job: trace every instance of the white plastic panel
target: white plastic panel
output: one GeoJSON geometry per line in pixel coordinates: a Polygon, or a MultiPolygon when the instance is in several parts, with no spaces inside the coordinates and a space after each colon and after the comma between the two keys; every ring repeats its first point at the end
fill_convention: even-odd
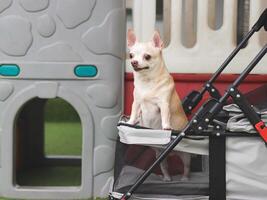
{"type": "MultiPolygon", "coordinates": [[[[191,48],[185,48],[182,44],[181,40],[182,16],[182,0],[171,0],[171,15],[170,24],[171,28],[170,41],[170,45],[163,50],[166,64],[170,72],[177,73],[213,73],[217,69],[236,46],[236,30],[237,8],[237,1],[229,0],[224,0],[223,25],[217,30],[212,30],[208,25],[208,0],[197,0],[198,5],[196,16],[197,14],[197,23],[196,44],[191,48]]],[[[133,6],[133,13],[134,29],[141,41],[147,41],[151,37],[155,23],[155,10],[156,8],[154,0],[150,0],[146,1],[136,0],[133,6]]],[[[228,73],[240,73],[260,50],[264,44],[260,44],[260,35],[256,33],[249,43],[246,48],[241,51],[232,62],[225,72],[228,73]]],[[[262,0],[254,0],[250,2],[250,27],[255,23],[264,8],[262,0]]],[[[267,73],[267,58],[263,58],[256,68],[252,73],[261,74],[267,73]]],[[[132,69],[128,61],[127,64],[126,71],[131,73],[132,69]]]]}

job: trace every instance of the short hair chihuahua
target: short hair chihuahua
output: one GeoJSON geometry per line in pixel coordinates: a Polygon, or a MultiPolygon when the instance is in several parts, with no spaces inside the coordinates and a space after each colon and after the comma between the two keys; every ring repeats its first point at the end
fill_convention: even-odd
{"type": "MultiPolygon", "coordinates": [[[[130,118],[128,123],[135,124],[139,121],[141,125],[155,129],[164,129],[168,130],[171,129],[180,130],[184,128],[188,121],[184,111],[179,97],[176,91],[174,80],[167,70],[164,61],[162,53],[163,43],[159,34],[156,30],[150,42],[138,42],[135,34],[132,30],[128,30],[127,39],[129,51],[129,55],[134,72],[134,91],[133,93],[134,99],[130,118]]],[[[191,156],[187,153],[178,152],[184,164],[184,171],[182,179],[187,179],[190,171],[190,162],[191,156]]],[[[166,159],[160,165],[164,180],[168,181],[172,180],[168,172],[168,168],[166,159]]],[[[155,148],[157,156],[161,152],[155,148]]]]}

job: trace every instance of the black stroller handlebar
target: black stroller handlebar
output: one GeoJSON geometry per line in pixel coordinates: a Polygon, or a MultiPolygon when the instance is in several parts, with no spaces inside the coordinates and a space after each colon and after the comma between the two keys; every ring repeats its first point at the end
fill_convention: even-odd
{"type": "Polygon", "coordinates": [[[265,9],[262,13],[257,21],[252,28],[253,29],[256,31],[258,31],[262,28],[260,27],[264,27],[265,31],[267,31],[267,9],[265,9]]]}

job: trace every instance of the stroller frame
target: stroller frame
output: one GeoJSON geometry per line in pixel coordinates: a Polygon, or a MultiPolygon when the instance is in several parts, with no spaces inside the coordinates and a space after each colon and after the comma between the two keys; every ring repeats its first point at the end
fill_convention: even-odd
{"type": "MultiPolygon", "coordinates": [[[[238,87],[242,82],[254,68],[267,52],[267,43],[262,49],[254,58],[239,76],[227,89],[223,96],[221,96],[217,89],[213,85],[214,82],[239,51],[247,42],[252,35],[263,27],[267,32],[267,10],[266,8],[255,24],[240,43],[233,51],[211,78],[203,87],[200,92],[193,91],[187,96],[183,102],[183,106],[187,114],[190,113],[193,108],[199,103],[206,91],[209,93],[212,98],[202,105],[194,115],[183,130],[178,132],[179,131],[172,130],[172,135],[178,135],[175,139],[171,141],[165,149],[161,153],[150,167],[142,174],[125,194],[119,199],[122,200],[128,200],[137,189],[146,179],[152,172],[155,167],[168,156],[168,155],[182,139],[188,135],[208,135],[204,132],[208,127],[208,125],[212,123],[215,118],[221,110],[223,106],[229,98],[232,98],[234,102],[238,105],[265,143],[267,143],[267,128],[252,106],[238,89],[238,87]]],[[[222,194],[210,195],[210,199],[213,200],[225,199],[225,191],[222,191],[222,194]]],[[[221,127],[217,125],[215,135],[212,136],[225,138],[224,132],[220,131],[221,127]]],[[[117,200],[111,194],[108,199],[112,200],[117,200]]]]}
{"type": "Polygon", "coordinates": [[[210,96],[216,99],[220,99],[221,95],[217,88],[212,85],[232,60],[238,53],[247,43],[248,41],[255,32],[258,32],[264,25],[264,29],[267,30],[267,23],[263,21],[265,21],[267,17],[267,13],[265,8],[265,10],[261,15],[258,20],[251,29],[244,37],[237,46],[226,59],[218,69],[212,76],[204,85],[200,91],[193,91],[184,98],[182,103],[183,105],[184,111],[188,114],[190,114],[193,109],[197,106],[203,97],[203,95],[207,92],[208,92],[210,96]]]}

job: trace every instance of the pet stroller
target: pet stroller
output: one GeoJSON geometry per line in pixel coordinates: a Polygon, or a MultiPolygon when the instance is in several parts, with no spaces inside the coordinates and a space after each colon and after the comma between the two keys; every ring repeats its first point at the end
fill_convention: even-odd
{"type": "Polygon", "coordinates": [[[252,28],[240,43],[233,51],[218,70],[204,86],[200,92],[193,91],[183,101],[184,110],[189,113],[199,104],[205,92],[209,93],[212,98],[203,104],[193,116],[187,125],[182,131],[154,130],[136,125],[130,125],[126,123],[127,119],[123,117],[118,124],[120,142],[117,143],[113,187],[109,197],[110,200],[145,199],[181,199],[200,200],[205,199],[216,200],[235,199],[245,200],[260,199],[266,199],[267,193],[266,187],[267,181],[267,163],[265,158],[267,137],[267,128],[265,124],[267,117],[267,85],[243,95],[237,88],[267,52],[266,44],[246,68],[230,86],[222,96],[213,85],[213,83],[239,51],[247,42],[252,35],[263,27],[267,32],[267,8],[252,28]],[[187,180],[181,179],[183,171],[183,164],[180,159],[171,154],[172,150],[188,152],[192,154],[191,159],[190,175],[187,180]],[[163,181],[157,165],[165,159],[172,163],[168,169],[172,177],[172,181],[163,181]],[[162,148],[160,155],[156,157],[152,147],[162,148]]]}

